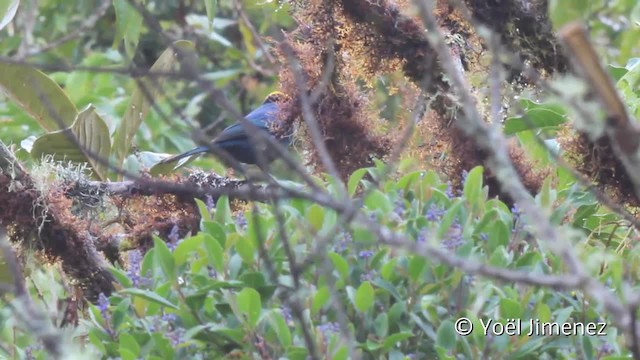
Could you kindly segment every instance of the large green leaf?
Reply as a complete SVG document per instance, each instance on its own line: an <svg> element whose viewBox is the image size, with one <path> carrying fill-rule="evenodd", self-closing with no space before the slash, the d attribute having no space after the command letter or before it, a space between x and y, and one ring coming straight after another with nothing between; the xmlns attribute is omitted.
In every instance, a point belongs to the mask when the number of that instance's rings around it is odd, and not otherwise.
<svg viewBox="0 0 640 360"><path fill-rule="evenodd" d="M147 290L134 288L122 289L120 293L129 294L139 297L151 302L164 306L177 310L180 308L167 299L155 292Z"/></svg>
<svg viewBox="0 0 640 360"><path fill-rule="evenodd" d="M88 163L91 167L94 173L95 177L105 180L108 168L105 161L107 161L111 150L110 140L108 127L102 118L96 113L93 105L89 105L86 109L81 112L73 123L69 128L52 132L39 137L33 144L31 153L34 158L39 159L45 154L53 155L55 160L67 161L71 161L75 163Z"/></svg>
<svg viewBox="0 0 640 360"><path fill-rule="evenodd" d="M17 11L20 1L18 0L0 0L0 30L6 26L14 17Z"/></svg>
<svg viewBox="0 0 640 360"><path fill-rule="evenodd" d="M114 37L114 47L119 46L120 41L124 40L125 50L127 54L131 59L134 56L136 48L138 44L141 32L143 19L139 11L132 6L127 0L114 0L113 4L116 16L116 33Z"/></svg>
<svg viewBox="0 0 640 360"><path fill-rule="evenodd" d="M252 329L256 326L260 317L261 309L262 309L261 300L259 293L255 290L251 288L245 288L239 292L236 299L238 308L241 314L244 318L241 320L245 320Z"/></svg>
<svg viewBox="0 0 640 360"><path fill-rule="evenodd" d="M217 0L205 0L204 3L205 3L205 7L208 19L208 28L210 31L213 27L213 24L217 6Z"/></svg>
<svg viewBox="0 0 640 360"><path fill-rule="evenodd" d="M506 119L504 126L504 130L505 134L509 135L528 130L557 126L565 123L566 119L565 115L554 111L553 109L537 108L527 110L525 114L521 116L517 116Z"/></svg>
<svg viewBox="0 0 640 360"><path fill-rule="evenodd" d="M0 87L4 93L29 114L45 129L50 131L63 129L71 125L77 115L77 109L65 93L57 83L45 74L38 70L27 66L4 63L0 63Z"/></svg>
<svg viewBox="0 0 640 360"><path fill-rule="evenodd" d="M117 166L121 165L132 144L133 139L139 127L146 117L152 104L162 93L160 88L163 82L164 77L159 77L155 80L147 78L140 80L144 86L145 91L138 86L133 93L124 115L121 123L114 135L113 150L114 159ZM193 45L190 41L180 40L173 43L172 47L165 50L151 68L150 72L167 72L173 70L178 63L178 55L173 47L183 50L188 50L193 49ZM151 99L147 96L150 95Z"/></svg>
<svg viewBox="0 0 640 360"><path fill-rule="evenodd" d="M585 20L589 14L590 10L592 7L591 1L577 0L549 0L548 13L554 28L555 29L559 29L564 25L572 21L576 21Z"/></svg>

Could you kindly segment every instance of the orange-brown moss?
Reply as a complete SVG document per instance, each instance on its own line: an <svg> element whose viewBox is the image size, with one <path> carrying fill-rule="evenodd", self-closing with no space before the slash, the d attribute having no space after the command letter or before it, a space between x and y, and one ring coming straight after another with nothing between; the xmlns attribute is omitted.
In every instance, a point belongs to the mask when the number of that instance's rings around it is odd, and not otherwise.
<svg viewBox="0 0 640 360"><path fill-rule="evenodd" d="M518 1L480 0L464 0L472 13L473 17L492 29L498 34L505 45L520 56L522 60L539 69L544 70L550 73L563 72L567 70L568 63L554 34L551 23L548 17L548 0ZM516 70L516 75L520 72Z"/></svg>
<svg viewBox="0 0 640 360"><path fill-rule="evenodd" d="M447 123L433 111L427 114L416 130L416 134L413 138L410 154L419 159L426 165L445 175L454 187L461 187L463 180L462 173L486 162L487 154L476 146L475 142L466 135L452 123ZM508 146L509 155L525 187L533 194L537 193L550 170L539 167L528 158L525 152L518 144L517 140L514 138L509 141ZM498 196L506 202L510 203L511 201L508 195L501 192L500 187L490 168L487 168L484 175L485 184L489 185L490 196Z"/></svg>
<svg viewBox="0 0 640 360"><path fill-rule="evenodd" d="M0 175L0 221L7 226L9 236L12 241L21 243L23 247L41 250L52 262L60 259L63 270L74 278L89 300L96 300L100 292L109 293L113 290L112 282L114 278L103 266L90 237L86 229L86 220L82 220L74 216L71 212L71 201L65 197L61 188L53 187L49 194L43 194L34 188L32 180L25 176L16 182L4 175ZM18 189L9 192L10 185L21 184Z"/></svg>
<svg viewBox="0 0 640 360"><path fill-rule="evenodd" d="M640 206L640 200L636 195L633 185L626 173L624 166L618 159L613 150L610 142L607 137L603 137L594 142L589 141L588 137L583 134L576 134L567 126L561 133L557 140L565 151L565 158L580 172L585 175L595 183L601 190L612 198L616 202L626 204L632 206Z"/></svg>
<svg viewBox="0 0 640 360"><path fill-rule="evenodd" d="M373 32L364 30L364 26L356 24L345 16L340 2L323 1L310 1L299 5L296 16L300 25L296 30L289 34L279 48L278 55L283 65L280 74L281 89L287 89L294 100L282 111L290 115L285 117L292 119L301 113L298 92L319 92L312 106L312 112L321 130L328 151L337 165L342 177L346 178L356 169L370 165L372 158L384 158L390 149L391 138L375 131L378 115L368 105L368 97L355 83L360 80L370 81L372 76L384 69L388 71L399 65L399 60L387 57L372 55L373 47L380 43L380 38ZM309 146L310 162L319 170L323 170L321 158L314 146ZM293 56L300 64L300 73L304 77L303 84L299 84L289 62L289 56ZM326 63L333 58L334 68L327 70ZM323 72L332 70L327 81L323 81ZM308 138L306 144L312 144Z"/></svg>

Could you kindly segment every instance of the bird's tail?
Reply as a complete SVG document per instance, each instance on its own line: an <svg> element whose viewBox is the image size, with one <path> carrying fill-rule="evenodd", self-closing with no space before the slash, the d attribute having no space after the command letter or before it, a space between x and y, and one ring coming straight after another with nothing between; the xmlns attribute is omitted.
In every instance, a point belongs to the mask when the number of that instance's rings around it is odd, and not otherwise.
<svg viewBox="0 0 640 360"><path fill-rule="evenodd" d="M184 153L172 156L164 159L159 162L161 164L175 162L187 157L203 153L209 151L209 147L207 146L200 146L195 148Z"/></svg>

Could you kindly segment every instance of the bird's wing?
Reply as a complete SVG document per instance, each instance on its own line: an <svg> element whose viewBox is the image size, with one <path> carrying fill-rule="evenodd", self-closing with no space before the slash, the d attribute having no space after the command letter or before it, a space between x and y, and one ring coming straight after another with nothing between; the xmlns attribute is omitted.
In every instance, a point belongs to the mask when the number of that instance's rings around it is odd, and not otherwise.
<svg viewBox="0 0 640 360"><path fill-rule="evenodd" d="M245 119L260 129L267 130L270 123L274 120L277 115L278 108L276 104L272 103L266 103L257 108L244 117ZM239 123L235 123L224 129L213 141L214 143L218 143L247 138L247 134L243 125Z"/></svg>

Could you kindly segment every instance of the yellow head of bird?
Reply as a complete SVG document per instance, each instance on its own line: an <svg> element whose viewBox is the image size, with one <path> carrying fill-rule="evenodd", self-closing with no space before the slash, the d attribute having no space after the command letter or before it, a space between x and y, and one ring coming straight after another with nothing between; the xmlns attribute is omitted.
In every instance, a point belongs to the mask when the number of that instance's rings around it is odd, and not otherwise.
<svg viewBox="0 0 640 360"><path fill-rule="evenodd" d="M270 103L282 103L290 100L290 97L286 94L282 92L278 91L273 91L266 96L264 101L263 104Z"/></svg>

